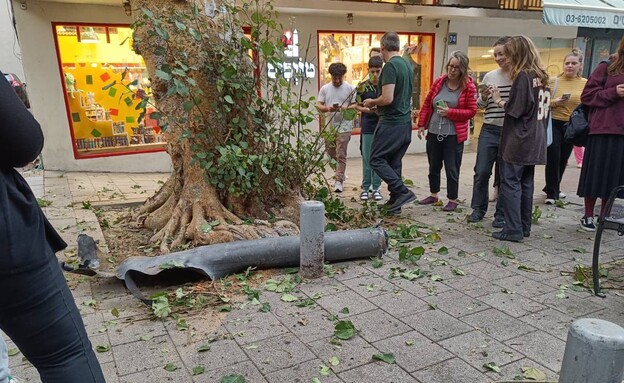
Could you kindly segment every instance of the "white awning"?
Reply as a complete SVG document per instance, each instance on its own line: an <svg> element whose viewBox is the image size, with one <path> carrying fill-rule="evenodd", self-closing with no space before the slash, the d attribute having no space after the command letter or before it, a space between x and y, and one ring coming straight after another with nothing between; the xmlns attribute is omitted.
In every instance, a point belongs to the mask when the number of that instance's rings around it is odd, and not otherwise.
<svg viewBox="0 0 624 383"><path fill-rule="evenodd" d="M624 29L624 0L543 0L543 21L545 24L594 28L601 28Z"/></svg>

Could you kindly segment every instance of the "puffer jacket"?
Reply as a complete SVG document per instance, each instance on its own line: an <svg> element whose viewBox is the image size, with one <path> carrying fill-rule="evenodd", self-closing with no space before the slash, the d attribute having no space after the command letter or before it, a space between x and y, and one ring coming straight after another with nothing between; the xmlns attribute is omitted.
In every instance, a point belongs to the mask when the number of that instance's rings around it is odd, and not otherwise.
<svg viewBox="0 0 624 383"><path fill-rule="evenodd" d="M468 139L468 132L469 120L476 114L477 108L477 90L471 77L468 77L467 84L460 94L457 107L449 109L447 118L454 122L458 143L462 143ZM440 91L441 88L448 77L449 76L445 74L436 79L427 95L419 113L418 122L418 127L428 128L429 122L434 109L432 102L435 97Z"/></svg>

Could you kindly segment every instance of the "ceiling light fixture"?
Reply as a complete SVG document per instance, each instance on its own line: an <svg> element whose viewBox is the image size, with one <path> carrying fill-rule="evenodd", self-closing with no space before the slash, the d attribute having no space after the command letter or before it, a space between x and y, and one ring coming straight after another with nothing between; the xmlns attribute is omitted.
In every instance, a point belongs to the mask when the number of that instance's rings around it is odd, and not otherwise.
<svg viewBox="0 0 624 383"><path fill-rule="evenodd" d="M354 18L353 13L348 13L347 16L347 23L348 25L352 25L353 24L353 20Z"/></svg>
<svg viewBox="0 0 624 383"><path fill-rule="evenodd" d="M93 27L81 27L80 40L83 43L99 43L100 41L98 36L96 32L94 31Z"/></svg>
<svg viewBox="0 0 624 383"><path fill-rule="evenodd" d="M132 10L130 2L130 0L123 0L123 2L122 2L125 13L128 17L132 16Z"/></svg>

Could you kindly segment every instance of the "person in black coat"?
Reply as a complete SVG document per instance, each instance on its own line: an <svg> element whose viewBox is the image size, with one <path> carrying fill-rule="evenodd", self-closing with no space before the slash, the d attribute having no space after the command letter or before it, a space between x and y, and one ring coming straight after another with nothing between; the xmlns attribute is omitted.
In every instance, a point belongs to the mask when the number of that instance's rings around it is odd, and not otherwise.
<svg viewBox="0 0 624 383"><path fill-rule="evenodd" d="M40 125L26 108L5 78L0 75L0 329L9 336L25 356L37 369L43 383L59 383L63 382L98 383L105 382L103 374L86 333L83 322L54 253L67 246L45 217L27 183L14 168L24 166L35 159L42 150L44 139Z"/></svg>

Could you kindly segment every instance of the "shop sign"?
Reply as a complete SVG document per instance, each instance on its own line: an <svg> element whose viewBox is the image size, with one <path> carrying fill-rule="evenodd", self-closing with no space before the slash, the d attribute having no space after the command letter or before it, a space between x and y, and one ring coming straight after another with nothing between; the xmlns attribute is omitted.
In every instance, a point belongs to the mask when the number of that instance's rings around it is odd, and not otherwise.
<svg viewBox="0 0 624 383"><path fill-rule="evenodd" d="M299 56L299 49L298 40L299 34L297 29L291 30L286 30L282 36L281 40L284 45L284 52L285 60L282 62L275 65L268 63L267 68L267 74L269 78L275 79L279 73L284 79L299 78L314 78L316 74L316 69L315 65L309 62L304 62Z"/></svg>
<svg viewBox="0 0 624 383"><path fill-rule="evenodd" d="M559 0L555 1L544 1L543 12L543 20L544 24L567 26L599 28L624 29L624 2L621 0L615 0L615 5L609 4L599 7L588 5L582 5L574 4Z"/></svg>

